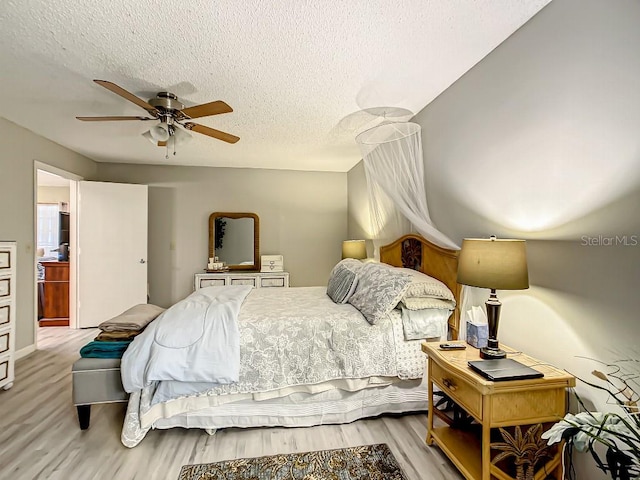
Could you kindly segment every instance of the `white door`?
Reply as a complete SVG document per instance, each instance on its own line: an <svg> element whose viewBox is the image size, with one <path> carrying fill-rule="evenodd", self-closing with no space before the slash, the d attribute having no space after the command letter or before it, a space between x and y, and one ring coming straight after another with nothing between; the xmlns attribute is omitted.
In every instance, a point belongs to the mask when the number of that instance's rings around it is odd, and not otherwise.
<svg viewBox="0 0 640 480"><path fill-rule="evenodd" d="M147 303L147 240L148 218L148 190L146 185L139 185L80 181L78 185L77 238L78 251L77 286L77 328L94 327L133 306L142 303Z"/></svg>

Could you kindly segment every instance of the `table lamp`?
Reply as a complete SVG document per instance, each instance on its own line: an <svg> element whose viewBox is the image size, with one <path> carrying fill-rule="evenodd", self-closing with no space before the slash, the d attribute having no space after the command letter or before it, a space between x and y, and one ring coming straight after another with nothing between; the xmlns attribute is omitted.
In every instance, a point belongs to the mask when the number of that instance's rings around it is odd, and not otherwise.
<svg viewBox="0 0 640 480"><path fill-rule="evenodd" d="M480 350L480 358L491 359L505 358L506 353L500 349L497 334L501 304L496 295L496 290L514 290L525 289L529 288L526 254L526 245L524 240L500 239L493 236L488 239L464 239L458 261L457 282L461 284L490 289L490 296L486 303L489 333L488 345Z"/></svg>
<svg viewBox="0 0 640 480"><path fill-rule="evenodd" d="M342 248L342 259L349 258L360 259L367 259L367 254L366 249L365 240L349 240L343 241Z"/></svg>

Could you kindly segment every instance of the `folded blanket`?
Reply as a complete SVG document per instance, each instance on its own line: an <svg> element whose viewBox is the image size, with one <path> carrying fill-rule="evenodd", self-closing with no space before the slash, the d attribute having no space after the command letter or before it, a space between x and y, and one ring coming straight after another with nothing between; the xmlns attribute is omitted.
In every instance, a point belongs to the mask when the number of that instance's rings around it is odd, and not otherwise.
<svg viewBox="0 0 640 480"><path fill-rule="evenodd" d="M97 341L111 341L132 340L136 336L142 332L142 330L130 330L126 331L101 332L95 339Z"/></svg>
<svg viewBox="0 0 640 480"><path fill-rule="evenodd" d="M125 351L131 342L131 340L124 341L113 341L109 342L93 341L84 346L80 350L80 354L82 358L122 358Z"/></svg>
<svg viewBox="0 0 640 480"><path fill-rule="evenodd" d="M172 380L184 382L203 382L225 384L237 382L239 378L240 362L240 340L237 319L242 303L253 288L247 285L233 285L221 287L213 286L199 289L184 299L173 305L148 326L143 333L136 337L122 359L121 365L123 385L126 392L141 390L153 381Z"/></svg>
<svg viewBox="0 0 640 480"><path fill-rule="evenodd" d="M139 304L127 310L119 315L101 323L98 328L106 332L133 330L142 330L153 320L165 310L164 308L150 304Z"/></svg>
<svg viewBox="0 0 640 480"><path fill-rule="evenodd" d="M401 303L403 331L405 340L415 340L429 338L438 338L442 340L447 340L447 324L451 311L444 309L428 309L412 310L408 309Z"/></svg>

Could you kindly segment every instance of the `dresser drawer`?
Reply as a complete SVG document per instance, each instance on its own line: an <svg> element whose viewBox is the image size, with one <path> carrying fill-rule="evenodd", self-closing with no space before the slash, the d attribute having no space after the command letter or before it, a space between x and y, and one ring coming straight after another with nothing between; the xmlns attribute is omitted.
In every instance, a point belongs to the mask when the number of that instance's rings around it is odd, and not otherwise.
<svg viewBox="0 0 640 480"><path fill-rule="evenodd" d="M0 252L0 273L9 271L13 265L12 250L6 250L2 249Z"/></svg>
<svg viewBox="0 0 640 480"><path fill-rule="evenodd" d="M12 366L13 358L7 357L0 357L0 382L4 382L3 381L8 379L10 374L11 370L10 366Z"/></svg>
<svg viewBox="0 0 640 480"><path fill-rule="evenodd" d="M225 278L223 277L221 278L203 278L199 279L199 288L202 288L212 286L224 286L225 284Z"/></svg>
<svg viewBox="0 0 640 480"><path fill-rule="evenodd" d="M233 285L249 285L254 287L258 286L256 285L257 277L253 276L255 277L235 277L237 278L232 277L230 280L230 284Z"/></svg>
<svg viewBox="0 0 640 480"><path fill-rule="evenodd" d="M0 299L9 297L11 294L10 282L10 278L0 278Z"/></svg>
<svg viewBox="0 0 640 480"><path fill-rule="evenodd" d="M260 280L260 286L263 287L285 287L285 278L283 277L261 277Z"/></svg>
<svg viewBox="0 0 640 480"><path fill-rule="evenodd" d="M5 333L0 333L0 355L1 355L9 351L10 343L10 332L3 332Z"/></svg>
<svg viewBox="0 0 640 480"><path fill-rule="evenodd" d="M482 396L480 392L473 388L474 387L460 377L444 370L436 363L431 360L431 380L442 388L443 392L477 419L482 419Z"/></svg>
<svg viewBox="0 0 640 480"><path fill-rule="evenodd" d="M0 305L0 329L4 326L8 325L11 319L11 305L9 304L3 304L5 305Z"/></svg>

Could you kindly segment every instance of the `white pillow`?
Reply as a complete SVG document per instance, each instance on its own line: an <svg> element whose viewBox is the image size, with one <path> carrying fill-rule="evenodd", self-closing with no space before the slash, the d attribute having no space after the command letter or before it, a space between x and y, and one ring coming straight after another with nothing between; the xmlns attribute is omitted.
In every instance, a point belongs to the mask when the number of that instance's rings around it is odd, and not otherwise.
<svg viewBox="0 0 640 480"><path fill-rule="evenodd" d="M455 302L455 298L453 294L444 283L430 276L415 270L406 268L398 268L403 272L411 276L411 283L404 295L407 298L436 298Z"/></svg>
<svg viewBox="0 0 640 480"><path fill-rule="evenodd" d="M363 266L358 260L352 259L344 259L335 266L331 272L327 287L327 294L336 304L346 304L355 291L358 283L357 271Z"/></svg>
<svg viewBox="0 0 640 480"><path fill-rule="evenodd" d="M400 303L408 310L439 309L452 311L455 307L456 303L449 300L443 300L438 298L428 297L406 297L406 294Z"/></svg>
<svg viewBox="0 0 640 480"><path fill-rule="evenodd" d="M409 286L411 282L411 276L391 266L378 263L364 263L358 273L358 282L355 293L349 298L348 302L360 311L365 317L369 323L373 325L395 308Z"/></svg>

